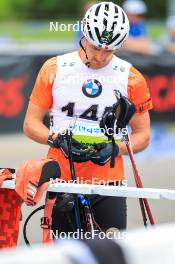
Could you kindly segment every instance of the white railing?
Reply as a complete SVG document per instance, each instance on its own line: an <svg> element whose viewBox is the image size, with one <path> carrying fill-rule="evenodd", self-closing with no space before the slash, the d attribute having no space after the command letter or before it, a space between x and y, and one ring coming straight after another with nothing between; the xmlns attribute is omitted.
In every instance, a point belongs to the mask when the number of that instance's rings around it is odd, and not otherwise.
<svg viewBox="0 0 175 264"><path fill-rule="evenodd" d="M131 198L139 198L158 199L162 199L175 200L175 190L164 189L146 188L125 187L121 186L112 186L98 185L84 184L62 183L57 183L55 184L50 184L48 191L55 192L77 193L86 194L96 194L106 196L126 197ZM15 180L7 180L2 184L1 188L5 188L14 189L15 187Z"/></svg>

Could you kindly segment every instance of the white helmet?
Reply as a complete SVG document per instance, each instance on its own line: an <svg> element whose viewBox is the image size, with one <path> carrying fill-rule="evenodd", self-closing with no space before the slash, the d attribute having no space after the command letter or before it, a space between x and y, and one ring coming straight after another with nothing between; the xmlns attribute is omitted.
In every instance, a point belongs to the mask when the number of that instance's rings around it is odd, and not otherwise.
<svg viewBox="0 0 175 264"><path fill-rule="evenodd" d="M93 5L86 13L83 22L83 33L86 39L92 44L100 48L107 48L110 50L115 50L121 48L127 38L129 34L129 21L127 16L121 7L117 5L112 2L103 2Z"/></svg>

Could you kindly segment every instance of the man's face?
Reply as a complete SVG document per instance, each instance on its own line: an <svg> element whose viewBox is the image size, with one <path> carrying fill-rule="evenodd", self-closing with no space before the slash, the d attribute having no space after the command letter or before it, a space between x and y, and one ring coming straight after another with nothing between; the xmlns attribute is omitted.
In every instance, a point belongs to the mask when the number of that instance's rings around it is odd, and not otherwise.
<svg viewBox="0 0 175 264"><path fill-rule="evenodd" d="M87 55L90 62L90 67L95 69L104 67L105 66L110 62L113 56L114 51L112 51L102 48L104 49L96 47L88 42L87 40L85 45L86 47L86 49Z"/></svg>

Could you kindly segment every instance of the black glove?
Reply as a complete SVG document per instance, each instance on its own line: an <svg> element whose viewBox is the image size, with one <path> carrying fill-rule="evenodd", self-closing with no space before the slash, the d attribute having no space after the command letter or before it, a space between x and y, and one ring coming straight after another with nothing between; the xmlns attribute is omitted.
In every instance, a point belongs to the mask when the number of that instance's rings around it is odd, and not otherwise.
<svg viewBox="0 0 175 264"><path fill-rule="evenodd" d="M121 94L118 90L118 99L117 103L116 103L105 112L100 121L100 127L105 135L106 136L110 139L112 139L115 133L118 134L118 129L121 128L125 128L128 124L130 120L135 113L136 112L136 108L134 104L126 97L121 95ZM109 135L108 131L113 132L113 135L111 132Z"/></svg>
<svg viewBox="0 0 175 264"><path fill-rule="evenodd" d="M77 162L81 162L85 161L90 160L91 152L92 154L93 150L92 147L87 147L86 144L81 143L76 140L73 137L71 141L72 142L71 151L73 156L73 160ZM48 138L48 144L53 148L60 148L67 159L68 157L69 159L69 155L67 139L66 135L60 135L60 134L54 139L53 140L53 135L50 135Z"/></svg>
<svg viewBox="0 0 175 264"><path fill-rule="evenodd" d="M110 107L103 115L100 121L100 124L101 132L104 133L105 136L109 138L107 139L112 139L112 138L115 132L116 133L118 132L113 130L115 130L115 125L116 119L113 109L113 107ZM110 135L109 133L110 131Z"/></svg>
<svg viewBox="0 0 175 264"><path fill-rule="evenodd" d="M112 158L115 158L119 153L119 148L117 144L115 142L114 144L111 142L102 142L104 143L94 144L94 148L96 151L91 156L90 160L94 163L99 165L102 166L108 161ZM113 163L111 166L112 167L114 167Z"/></svg>
<svg viewBox="0 0 175 264"><path fill-rule="evenodd" d="M114 142L114 144L109 142L109 143L106 142L97 144L93 144L88 147L87 145L79 142L72 138L72 145L71 150L74 162L83 162L91 160L92 162L101 166L103 166L111 157L115 158L118 154L119 153L119 149L118 145ZM51 135L48 141L48 142L51 147L60 148L66 158L69 158L69 153L68 148L67 139L65 135L58 135L54 141Z"/></svg>

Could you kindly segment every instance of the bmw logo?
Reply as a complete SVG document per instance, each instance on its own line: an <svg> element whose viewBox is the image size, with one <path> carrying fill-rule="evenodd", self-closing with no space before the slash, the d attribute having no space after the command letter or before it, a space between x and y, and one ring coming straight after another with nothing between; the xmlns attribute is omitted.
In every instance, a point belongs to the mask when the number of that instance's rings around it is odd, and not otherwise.
<svg viewBox="0 0 175 264"><path fill-rule="evenodd" d="M101 83L97 80L93 79L90 79L86 81L83 85L82 90L85 96L92 98L98 97L101 93L102 91L102 87Z"/></svg>

